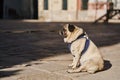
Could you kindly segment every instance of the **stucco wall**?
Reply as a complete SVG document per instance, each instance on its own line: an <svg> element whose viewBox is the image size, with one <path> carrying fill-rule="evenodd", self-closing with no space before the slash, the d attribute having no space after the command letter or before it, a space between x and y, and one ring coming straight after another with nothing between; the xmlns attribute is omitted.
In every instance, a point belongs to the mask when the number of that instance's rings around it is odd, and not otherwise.
<svg viewBox="0 0 120 80"><path fill-rule="evenodd" d="M39 14L38 12L39 20L44 21L70 21L68 20L72 21L75 20L76 12L76 7L78 7L74 5L76 5L76 0L68 0L68 4L67 8L69 9L65 10L62 10L62 0L48 0L49 2L48 1L49 6L48 4L49 8L48 10L43 10L43 5L44 1L43 3L44 0L38 0L38 5L39 3L38 10Z"/></svg>

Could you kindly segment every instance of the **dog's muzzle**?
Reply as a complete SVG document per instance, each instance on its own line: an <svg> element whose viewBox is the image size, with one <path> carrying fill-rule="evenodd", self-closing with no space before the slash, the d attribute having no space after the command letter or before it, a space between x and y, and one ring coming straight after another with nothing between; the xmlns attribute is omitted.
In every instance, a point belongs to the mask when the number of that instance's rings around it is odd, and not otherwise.
<svg viewBox="0 0 120 80"><path fill-rule="evenodd" d="M66 33L63 31L59 31L59 34L65 38L67 37Z"/></svg>

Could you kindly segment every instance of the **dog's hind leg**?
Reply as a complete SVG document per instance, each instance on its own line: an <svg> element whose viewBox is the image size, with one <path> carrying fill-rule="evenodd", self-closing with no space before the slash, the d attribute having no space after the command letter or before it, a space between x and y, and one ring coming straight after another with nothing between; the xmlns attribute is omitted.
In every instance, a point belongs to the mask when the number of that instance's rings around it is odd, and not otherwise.
<svg viewBox="0 0 120 80"><path fill-rule="evenodd" d="M86 62L78 68L76 69L72 69L67 71L70 73L75 73L84 71L85 72L86 71L90 73L95 73L98 69L98 64L97 66L94 62L90 61L88 61Z"/></svg>
<svg viewBox="0 0 120 80"><path fill-rule="evenodd" d="M97 63L95 63L95 62L91 60L92 61L88 61L88 63L86 65L86 69L88 73L92 73L92 74L96 72L97 70L98 72L99 66L98 67Z"/></svg>
<svg viewBox="0 0 120 80"><path fill-rule="evenodd" d="M96 72L98 70L98 66L94 66L90 68L87 70L87 72L92 74Z"/></svg>
<svg viewBox="0 0 120 80"><path fill-rule="evenodd" d="M86 71L86 67L84 66L80 66L79 68L75 69L71 69L66 72L70 73L75 73L83 71Z"/></svg>

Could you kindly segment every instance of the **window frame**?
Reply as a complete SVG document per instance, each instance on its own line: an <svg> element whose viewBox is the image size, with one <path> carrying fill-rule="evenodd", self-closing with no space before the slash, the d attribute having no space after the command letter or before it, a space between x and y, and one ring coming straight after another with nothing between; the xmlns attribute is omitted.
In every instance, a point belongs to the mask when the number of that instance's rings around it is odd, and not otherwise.
<svg viewBox="0 0 120 80"><path fill-rule="evenodd" d="M48 4L49 4L48 0L44 0L43 4L43 8L44 10L48 10L49 9Z"/></svg>
<svg viewBox="0 0 120 80"><path fill-rule="evenodd" d="M62 10L68 10L68 0L62 0Z"/></svg>

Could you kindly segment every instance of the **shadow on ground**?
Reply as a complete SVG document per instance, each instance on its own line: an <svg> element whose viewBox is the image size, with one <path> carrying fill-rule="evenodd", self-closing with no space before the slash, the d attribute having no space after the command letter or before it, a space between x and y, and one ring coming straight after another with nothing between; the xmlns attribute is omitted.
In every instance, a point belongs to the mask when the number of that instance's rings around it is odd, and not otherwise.
<svg viewBox="0 0 120 80"><path fill-rule="evenodd" d="M14 70L12 71L0 71L0 77L8 77L12 75L16 75L17 73L18 72L22 70Z"/></svg>
<svg viewBox="0 0 120 80"><path fill-rule="evenodd" d="M32 61L40 59L51 56L60 55L64 54L69 53L69 52L66 45L58 34L59 29L61 29L61 25L66 23L46 23L32 22L14 21L0 21L0 69L10 68L11 67L15 65L21 64ZM116 44L120 42L120 28L119 26L120 24L101 24L83 23L71 23L83 28L87 33L89 36L93 41L99 47L107 46ZM106 61L105 65L108 65L105 67L105 71L106 70L110 68L107 63L109 62L110 63L109 61ZM12 75L18 71L14 71L9 73L8 74L8 75ZM3 76L5 75L1 76L0 77L5 77Z"/></svg>
<svg viewBox="0 0 120 80"><path fill-rule="evenodd" d="M105 71L111 68L112 66L111 62L108 60L104 60L104 67L103 71Z"/></svg>

